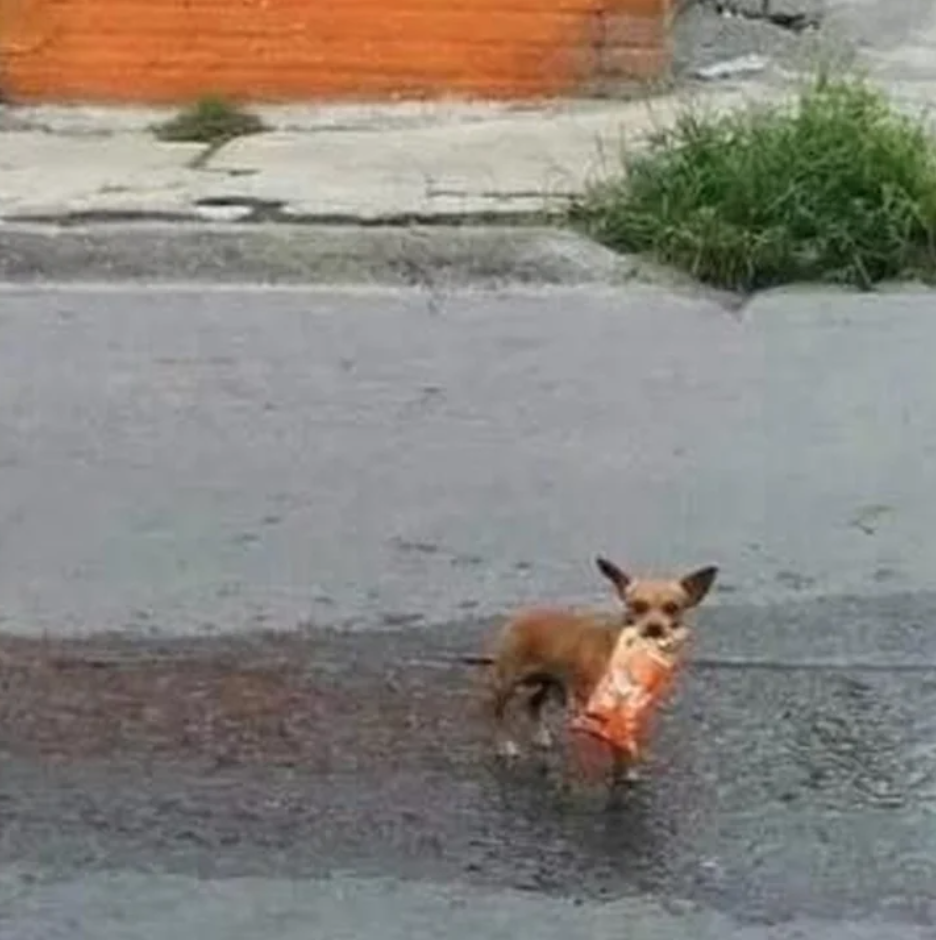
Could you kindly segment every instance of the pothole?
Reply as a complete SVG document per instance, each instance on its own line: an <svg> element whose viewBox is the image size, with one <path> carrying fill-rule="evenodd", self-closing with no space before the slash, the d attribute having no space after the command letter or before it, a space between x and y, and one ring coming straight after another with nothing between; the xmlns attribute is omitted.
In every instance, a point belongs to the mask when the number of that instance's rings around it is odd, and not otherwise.
<svg viewBox="0 0 936 940"><path fill-rule="evenodd" d="M221 195L201 198L194 201L194 208L200 217L216 221L266 220L279 217L285 204L283 200L272 200L246 196L235 195L229 196Z"/></svg>

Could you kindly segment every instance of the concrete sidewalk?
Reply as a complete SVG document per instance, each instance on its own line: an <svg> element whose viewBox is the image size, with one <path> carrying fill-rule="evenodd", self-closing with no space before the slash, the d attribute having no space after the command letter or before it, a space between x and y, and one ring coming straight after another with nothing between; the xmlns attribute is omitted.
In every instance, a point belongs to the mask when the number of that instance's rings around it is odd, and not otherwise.
<svg viewBox="0 0 936 940"><path fill-rule="evenodd" d="M723 111L775 93L764 84L689 91L641 102L569 102L524 108L495 105L391 105L379 107L261 108L271 132L236 140L212 153L198 144L160 143L149 129L166 115L157 111L40 109L0 135L0 217L26 219L84 214L138 214L236 220L259 211L286 219L375 221L410 217L440 219L463 216L509 217L558 208L596 176L616 165L622 144L632 145L668 125L688 106Z"/></svg>

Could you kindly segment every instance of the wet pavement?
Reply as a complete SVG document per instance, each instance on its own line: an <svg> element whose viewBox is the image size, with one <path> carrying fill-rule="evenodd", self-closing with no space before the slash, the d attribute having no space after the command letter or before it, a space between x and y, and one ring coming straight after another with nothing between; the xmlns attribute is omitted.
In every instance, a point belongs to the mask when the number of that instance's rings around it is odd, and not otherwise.
<svg viewBox="0 0 936 940"><path fill-rule="evenodd" d="M491 760L477 709L478 675L459 658L476 652L491 625L467 622L418 633L332 633L143 644L116 639L74 643L7 639L0 716L3 771L0 781L0 892L11 937L52 937L55 926L72 923L70 936L162 936L181 927L177 910L152 910L153 894L193 882L225 891L240 878L259 884L251 917L258 917L272 886L319 898L304 917L322 916L329 936L372 936L413 923L413 892L427 891L457 908L465 894L597 912L611 903L642 912L646 927L627 935L655 938L671 916L670 936L849 936L856 925L878 924L878 936L923 937L936 915L936 751L936 669L932 635L890 667L875 666L873 654L925 633L936 612L936 596L803 603L793 608L725 607L702 618L696 661L661 725L644 782L613 807L600 789L573 778L572 790L563 787L558 755L505 770ZM805 641L797 660L772 657L768 639L757 662L739 663L729 651L747 647L751 633L791 624ZM870 655L858 666L819 656L830 624L864 642ZM380 916L354 929L356 904L335 901L350 884L369 890L386 883ZM200 928L220 936L230 927L196 891L187 905L201 901ZM34 909L36 899L76 892L76 880L108 902L61 901ZM551 932L535 911L503 915L512 929ZM113 933L139 909L148 933ZM272 917L241 935L280 937ZM285 916L298 916L296 907L279 898Z"/></svg>
<svg viewBox="0 0 936 940"><path fill-rule="evenodd" d="M930 591L933 391L931 295L904 291L871 297L795 292L762 298L741 312L665 291L334 292L15 288L0 300L2 636L0 647L0 935L11 940L209 938L577 937L915 940L933 935L936 905L936 593ZM603 589L588 563L598 548L641 566L719 562L725 581L701 613L693 662L661 726L646 779L616 807L594 788L560 786L560 756L506 770L492 762L477 711L479 670L462 661L479 650L498 613L529 597L601 598Z"/></svg>

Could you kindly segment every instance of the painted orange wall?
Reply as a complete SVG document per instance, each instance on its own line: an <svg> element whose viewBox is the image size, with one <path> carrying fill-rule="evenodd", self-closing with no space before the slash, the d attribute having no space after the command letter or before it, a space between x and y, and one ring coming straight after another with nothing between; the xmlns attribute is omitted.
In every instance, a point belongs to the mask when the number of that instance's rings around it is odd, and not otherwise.
<svg viewBox="0 0 936 940"><path fill-rule="evenodd" d="M21 101L180 102L211 93L247 100L371 99L445 96L522 98L586 92L616 79L660 77L669 67L670 0L0 0L0 88L7 97Z"/></svg>

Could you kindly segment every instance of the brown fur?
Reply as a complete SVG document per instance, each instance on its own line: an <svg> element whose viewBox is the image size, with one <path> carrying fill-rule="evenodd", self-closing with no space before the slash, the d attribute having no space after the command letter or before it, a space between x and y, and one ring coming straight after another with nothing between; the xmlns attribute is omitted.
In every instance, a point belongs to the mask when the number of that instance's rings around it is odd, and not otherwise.
<svg viewBox="0 0 936 940"><path fill-rule="evenodd" d="M553 695L577 711L583 708L602 675L621 632L627 629L672 649L687 642L690 629L686 621L687 612L702 602L715 580L717 569L709 566L679 579L635 579L605 558L597 558L598 569L612 583L624 608L616 614L553 608L534 608L519 612L506 625L499 638L491 663L490 715L500 738L499 747L503 756L514 756L520 751L505 731L508 707L516 696L526 691L528 715L537 727L533 742L544 747L551 743L541 715L548 698Z"/></svg>

